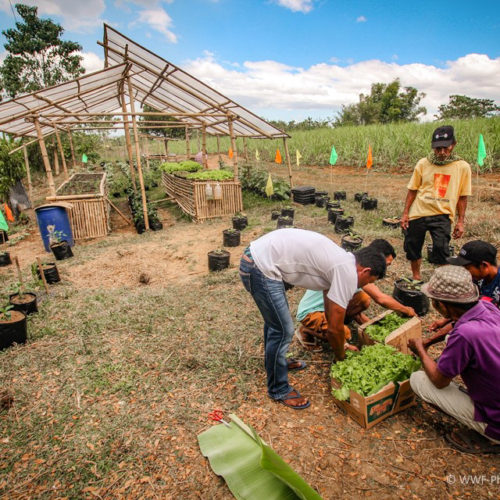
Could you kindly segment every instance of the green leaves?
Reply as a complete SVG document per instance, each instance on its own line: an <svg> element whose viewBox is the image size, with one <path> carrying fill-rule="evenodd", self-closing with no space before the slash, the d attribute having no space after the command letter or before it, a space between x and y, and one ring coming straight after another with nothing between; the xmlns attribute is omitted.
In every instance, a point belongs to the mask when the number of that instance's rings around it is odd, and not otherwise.
<svg viewBox="0 0 500 500"><path fill-rule="evenodd" d="M384 342L385 338L391 333L402 325L407 322L409 318L401 317L395 313L391 313L386 316L376 323L369 326L365 329L366 334L372 339L380 342Z"/></svg>
<svg viewBox="0 0 500 500"><path fill-rule="evenodd" d="M360 352L347 351L345 360L332 365L330 375L342 384L342 388L331 390L334 397L340 400L348 400L351 389L364 397L374 394L390 382L404 381L415 371L420 368L420 361L411 356L400 353L392 346L381 344L364 347Z"/></svg>
<svg viewBox="0 0 500 500"><path fill-rule="evenodd" d="M208 180L221 181L234 179L234 173L223 170L207 170L205 171L192 173L186 176L187 179L200 180Z"/></svg>

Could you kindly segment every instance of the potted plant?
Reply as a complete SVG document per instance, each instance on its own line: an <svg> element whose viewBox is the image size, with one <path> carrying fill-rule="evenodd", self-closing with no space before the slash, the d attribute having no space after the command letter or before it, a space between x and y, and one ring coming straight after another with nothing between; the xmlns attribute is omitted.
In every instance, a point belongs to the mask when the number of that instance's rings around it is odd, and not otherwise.
<svg viewBox="0 0 500 500"><path fill-rule="evenodd" d="M230 254L228 251L221 249L217 249L212 251L208 252L208 266L210 271L219 271L225 269L229 267L230 259Z"/></svg>
<svg viewBox="0 0 500 500"><path fill-rule="evenodd" d="M9 303L13 306L13 310L23 312L26 316L30 314L38 311L37 306L37 297L35 293L31 292L26 292L22 283L20 281L16 286L14 293L9 295Z"/></svg>
<svg viewBox="0 0 500 500"><path fill-rule="evenodd" d="M8 265L11 264L10 253L5 251L6 252L0 252L0 267L3 267Z"/></svg>
<svg viewBox="0 0 500 500"><path fill-rule="evenodd" d="M48 284L53 284L59 282L60 278L58 270L56 264L52 262L42 263L42 268L45 279ZM41 275L40 270L36 262L32 266L32 273L36 278L41 279Z"/></svg>
<svg viewBox="0 0 500 500"><path fill-rule="evenodd" d="M384 218L382 221L382 225L388 227L395 229L399 227L400 227L401 218L397 217L390 217L388 218Z"/></svg>
<svg viewBox="0 0 500 500"><path fill-rule="evenodd" d="M328 209L337 208L341 208L341 205L339 201L329 201L326 203L326 207L327 211Z"/></svg>
<svg viewBox="0 0 500 500"><path fill-rule="evenodd" d="M281 214L281 210L273 210L271 213L271 220L276 220Z"/></svg>
<svg viewBox="0 0 500 500"><path fill-rule="evenodd" d="M355 201L360 202L365 198L368 198L368 193L366 192L357 192L359 193L355 193L354 198Z"/></svg>
<svg viewBox="0 0 500 500"><path fill-rule="evenodd" d="M361 203L361 208L365 210L372 210L377 208L377 206L378 202L376 198L362 198Z"/></svg>
<svg viewBox="0 0 500 500"><path fill-rule="evenodd" d="M363 238L359 235L354 232L350 231L345 235L341 239L341 247L347 251L351 251L350 252L358 250L361 246L363 242Z"/></svg>
<svg viewBox="0 0 500 500"><path fill-rule="evenodd" d="M328 210L328 221L333 224L335 224L337 217L343 215L344 213L344 209L340 208L333 208Z"/></svg>
<svg viewBox="0 0 500 500"><path fill-rule="evenodd" d="M248 225L248 220L247 216L241 213L236 213L232 218L232 220L233 228L241 231L245 229Z"/></svg>
<svg viewBox="0 0 500 500"><path fill-rule="evenodd" d="M148 220L149 226L151 230L156 231L163 229L163 225L159 219L158 213L156 207L148 203L147 206L148 216Z"/></svg>
<svg viewBox="0 0 500 500"><path fill-rule="evenodd" d="M57 261L67 259L73 257L73 254L70 246L67 240L63 238L67 236L63 231L55 230L55 226L47 226L49 233L49 246Z"/></svg>
<svg viewBox="0 0 500 500"><path fill-rule="evenodd" d="M240 238L241 234L239 230L232 228L228 229L223 230L223 246L230 247L235 247L240 245Z"/></svg>
<svg viewBox="0 0 500 500"><path fill-rule="evenodd" d="M429 298L421 290L422 282L406 278L402 278L395 281L393 292L393 297L399 302L408 307L412 307L419 316L427 314L429 307Z"/></svg>
<svg viewBox="0 0 500 500"><path fill-rule="evenodd" d="M9 305L0 308L0 350L8 347L15 343L21 344L26 342L27 338L27 327L26 316L22 312L13 310L13 305Z"/></svg>
<svg viewBox="0 0 500 500"><path fill-rule="evenodd" d="M335 226L335 232L338 233L346 233L350 230L348 229L353 226L354 222L354 218L351 216L344 216L340 215L336 217Z"/></svg>
<svg viewBox="0 0 500 500"><path fill-rule="evenodd" d="M9 240L7 231L1 230L0 231L0 244L6 243Z"/></svg>
<svg viewBox="0 0 500 500"><path fill-rule="evenodd" d="M278 217L277 222L277 229L279 229L289 227L293 227L294 221L294 219L288 216L284 216L282 215Z"/></svg>
<svg viewBox="0 0 500 500"><path fill-rule="evenodd" d="M281 212L281 216L285 217L294 218L294 213L295 211L293 207L289 206L286 206L282 208Z"/></svg>
<svg viewBox="0 0 500 500"><path fill-rule="evenodd" d="M325 195L324 196L316 197L315 199L315 203L317 207L325 207L329 200L329 197Z"/></svg>
<svg viewBox="0 0 500 500"><path fill-rule="evenodd" d="M346 192L344 191L335 191L334 194L334 199L337 200L346 200Z"/></svg>

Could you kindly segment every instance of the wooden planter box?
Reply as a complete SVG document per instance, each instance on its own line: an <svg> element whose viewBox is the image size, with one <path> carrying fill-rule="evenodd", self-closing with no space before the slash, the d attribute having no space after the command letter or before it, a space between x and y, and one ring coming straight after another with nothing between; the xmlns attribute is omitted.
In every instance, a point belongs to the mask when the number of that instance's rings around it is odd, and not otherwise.
<svg viewBox="0 0 500 500"><path fill-rule="evenodd" d="M75 173L57 189L55 197L47 197L47 201L62 201L70 203L73 207L68 213L74 240L78 240L101 237L108 235L110 231L109 222L110 218L109 207L107 200L106 177L106 173ZM94 192L62 194L70 184L78 183L86 180L93 181L98 185Z"/></svg>
<svg viewBox="0 0 500 500"><path fill-rule="evenodd" d="M222 198L218 200L206 200L206 185L211 184L213 188L217 181L202 181L187 179L175 175L162 172L162 183L166 190L167 195L173 198L184 212L198 221L232 214L243 211L242 194L240 182L235 180L218 181L222 189Z"/></svg>
<svg viewBox="0 0 500 500"><path fill-rule="evenodd" d="M391 345L404 354L412 354L407 345L409 338L422 338L422 330L421 321L418 317L408 318L408 321L392 332L387 336L384 343ZM387 315L392 313L394 311L387 310L365 323L358 327L358 333L359 339L362 345L372 345L376 342L368 336L365 331L367 327L381 320Z"/></svg>

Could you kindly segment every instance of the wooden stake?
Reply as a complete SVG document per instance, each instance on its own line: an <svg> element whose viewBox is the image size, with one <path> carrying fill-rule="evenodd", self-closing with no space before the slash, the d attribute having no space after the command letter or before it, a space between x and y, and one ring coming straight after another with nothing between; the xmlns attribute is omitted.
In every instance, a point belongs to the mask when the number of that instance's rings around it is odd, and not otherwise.
<svg viewBox="0 0 500 500"><path fill-rule="evenodd" d="M167 157L168 159L168 138L165 138L164 140L165 150L165 154Z"/></svg>
<svg viewBox="0 0 500 500"><path fill-rule="evenodd" d="M55 129L56 138L60 155L61 157L63 169L65 175L65 179L68 180L69 178L66 161L62 144L59 132L57 127L54 127Z"/></svg>
<svg viewBox="0 0 500 500"><path fill-rule="evenodd" d="M202 130L202 157L203 165L205 169L208 169L208 161L207 150L206 131L206 127L207 126L203 125Z"/></svg>
<svg viewBox="0 0 500 500"><path fill-rule="evenodd" d="M58 176L60 172L59 161L57 150L58 149L54 148L54 171L56 176Z"/></svg>
<svg viewBox="0 0 500 500"><path fill-rule="evenodd" d="M233 128L233 119L231 116L228 121L230 136L231 146L233 153L233 163L234 177L235 181L238 181L238 163L236 145Z"/></svg>
<svg viewBox="0 0 500 500"><path fill-rule="evenodd" d="M137 191L135 172L133 158L132 147L130 133L130 128L128 122L129 119L127 115L123 115L124 127L124 133L125 137L130 169L132 185L135 194ZM125 95L123 87L121 93L122 108L123 112L127 112L127 107L125 101Z"/></svg>
<svg viewBox="0 0 500 500"><path fill-rule="evenodd" d="M126 224L133 225L133 222L129 219L118 209L116 205L114 205L108 197L106 197L106 201L109 203L112 208L116 210L119 215L128 223Z"/></svg>
<svg viewBox="0 0 500 500"><path fill-rule="evenodd" d="M243 143L244 153L245 161L248 162L248 157L247 144L246 137L243 137Z"/></svg>
<svg viewBox="0 0 500 500"><path fill-rule="evenodd" d="M287 141L285 137L284 136L283 140L286 158L287 162L289 177L290 183L290 187L293 188L294 187L293 183L292 172L291 161L289 153Z"/></svg>
<svg viewBox="0 0 500 500"><path fill-rule="evenodd" d="M30 202L33 208L33 195L31 178L29 161L28 159L28 155L26 146L24 146L23 149L24 158L26 170L28 185L28 190Z"/></svg>
<svg viewBox="0 0 500 500"><path fill-rule="evenodd" d="M142 170L140 153L139 140L136 118L135 113L135 109L133 93L133 89L130 76L127 77L129 100L130 107L132 114L133 112L132 118L136 155L138 174L142 200L145 229L150 230L147 209L147 202L143 177Z"/></svg>
<svg viewBox="0 0 500 500"><path fill-rule="evenodd" d="M49 188L50 194L55 197L56 192L50 163L46 147L38 118L34 118L34 124L36 129L43 160L44 165L46 172Z"/></svg>
<svg viewBox="0 0 500 500"><path fill-rule="evenodd" d="M47 295L49 295L49 290L47 282L43 271L43 267L41 261L39 257L36 257L36 262L37 260L38 267Z"/></svg>
<svg viewBox="0 0 500 500"><path fill-rule="evenodd" d="M185 128L186 150L186 159L189 160L190 152L189 132L189 130L187 126Z"/></svg>
<svg viewBox="0 0 500 500"><path fill-rule="evenodd" d="M67 131L70 146L72 161L72 167L75 168L76 168L76 161L74 147L72 137L71 130L68 126Z"/></svg>
<svg viewBox="0 0 500 500"><path fill-rule="evenodd" d="M20 294L23 295L23 291L22 290L23 286L23 282L22 275L18 258L19 257L15 256L14 259L16 265L18 276L18 280L20 284Z"/></svg>

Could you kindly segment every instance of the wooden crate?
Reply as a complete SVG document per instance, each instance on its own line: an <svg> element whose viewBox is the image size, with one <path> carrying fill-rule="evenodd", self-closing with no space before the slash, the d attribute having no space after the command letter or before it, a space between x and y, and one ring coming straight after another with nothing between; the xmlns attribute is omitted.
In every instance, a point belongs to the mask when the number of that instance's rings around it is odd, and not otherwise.
<svg viewBox="0 0 500 500"><path fill-rule="evenodd" d="M421 321L419 317L408 318L408 321L392 332L385 338L385 343L393 346L401 352L405 354L412 354L407 345L409 338L422 338L422 330ZM394 311L387 310L365 323L359 326L358 331L359 338L362 345L372 345L376 342L368 336L365 331L367 327L379 321L387 315L392 313Z"/></svg>
<svg viewBox="0 0 500 500"><path fill-rule="evenodd" d="M222 198L219 200L207 200L206 195L206 185L211 184L213 188L217 182L215 181L202 181L187 179L175 175L162 172L162 183L166 190L167 194L173 198L185 213L189 215L198 221L232 214L242 211L243 207L241 186L239 182L234 180L222 181L218 181L222 189Z"/></svg>
<svg viewBox="0 0 500 500"><path fill-rule="evenodd" d="M50 201L62 201L70 203L73 207L68 213L69 218L74 240L78 240L101 237L108 235L110 231L109 220L110 222L110 209L107 200L106 177L106 173L78 174L72 176L57 189L55 197L46 197ZM77 194L69 194L65 195L59 194L65 186L73 181L78 180L79 176L95 176L99 178L99 187L97 193Z"/></svg>

